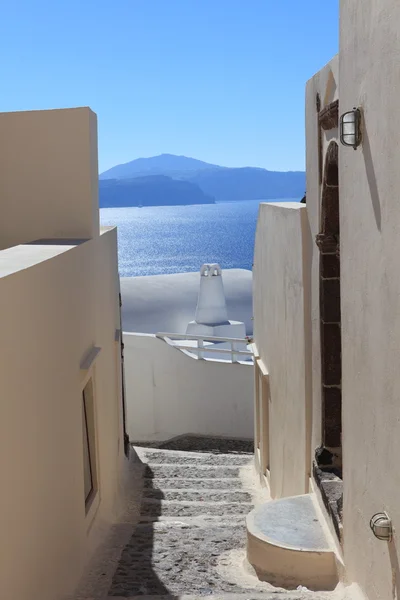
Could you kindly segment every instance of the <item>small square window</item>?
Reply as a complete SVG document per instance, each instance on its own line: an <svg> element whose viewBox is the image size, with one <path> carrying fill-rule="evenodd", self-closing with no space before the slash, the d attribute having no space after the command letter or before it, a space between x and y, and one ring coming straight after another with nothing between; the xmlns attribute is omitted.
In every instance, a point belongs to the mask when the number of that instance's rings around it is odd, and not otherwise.
<svg viewBox="0 0 400 600"><path fill-rule="evenodd" d="M91 378L83 390L82 397L82 411L83 433L83 455L84 477L84 492L86 511L88 511L93 498L97 490L96 448L95 443L94 401L93 392L93 384Z"/></svg>

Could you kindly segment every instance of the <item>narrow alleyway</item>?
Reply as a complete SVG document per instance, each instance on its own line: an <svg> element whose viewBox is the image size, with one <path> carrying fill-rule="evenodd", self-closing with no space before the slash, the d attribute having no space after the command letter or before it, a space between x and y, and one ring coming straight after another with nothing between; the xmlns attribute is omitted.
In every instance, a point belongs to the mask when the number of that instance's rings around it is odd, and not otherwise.
<svg viewBox="0 0 400 600"><path fill-rule="evenodd" d="M280 590L266 583L260 582L245 561L246 532L245 517L254 504L263 500L264 496L255 482L252 460L251 446L245 442L183 438L167 445L168 449L136 447L139 471L136 475L141 487L139 501L133 501L124 523L117 524L108 545L97 557L97 563L92 569L75 600L115 600L121 598L143 600L184 597L198 598L206 596L216 598L246 600L252 598L297 600L303 598L315 600L331 598L332 594Z"/></svg>

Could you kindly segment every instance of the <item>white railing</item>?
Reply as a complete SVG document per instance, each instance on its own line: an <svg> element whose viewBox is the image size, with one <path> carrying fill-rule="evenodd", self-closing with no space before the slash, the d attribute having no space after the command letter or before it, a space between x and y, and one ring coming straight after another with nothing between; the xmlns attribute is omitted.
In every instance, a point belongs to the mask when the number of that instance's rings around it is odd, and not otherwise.
<svg viewBox="0 0 400 600"><path fill-rule="evenodd" d="M240 357L253 358L253 350L241 350L236 346L247 346L251 343L251 339L241 338L233 338L197 335L168 333L161 332L156 334L157 338L161 339L173 347L189 355L194 353L200 361L206 359L205 354L217 354L230 355L231 363L236 363L240 361ZM179 344L174 340L197 341L197 345L191 345ZM231 348L221 348L213 344L229 344ZM210 345L205 345L205 342L210 342Z"/></svg>

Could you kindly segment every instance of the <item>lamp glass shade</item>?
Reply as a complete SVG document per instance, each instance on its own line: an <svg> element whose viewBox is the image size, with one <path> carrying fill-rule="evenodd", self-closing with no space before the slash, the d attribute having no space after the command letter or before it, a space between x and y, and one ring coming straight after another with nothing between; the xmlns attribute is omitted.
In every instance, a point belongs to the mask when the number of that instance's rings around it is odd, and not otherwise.
<svg viewBox="0 0 400 600"><path fill-rule="evenodd" d="M350 146L354 148L358 146L360 142L359 135L359 116L360 114L358 108L343 114L340 120L340 139L343 145Z"/></svg>

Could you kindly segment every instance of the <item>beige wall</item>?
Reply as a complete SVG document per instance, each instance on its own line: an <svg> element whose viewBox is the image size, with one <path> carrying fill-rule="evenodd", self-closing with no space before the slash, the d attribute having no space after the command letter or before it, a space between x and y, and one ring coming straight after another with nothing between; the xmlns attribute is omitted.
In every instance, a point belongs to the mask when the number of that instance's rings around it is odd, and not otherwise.
<svg viewBox="0 0 400 600"><path fill-rule="evenodd" d="M122 412L120 347L115 335L119 325L117 244L116 229L104 228L99 236L97 185L97 139L96 116L87 108L69 110L0 114L0 249L0 378L0 452L2 536L0 542L0 597L12 600L60 600L73 591L92 553L124 507L125 494L128 490L128 462L124 454ZM83 443L82 390L91 376L94 384L94 418L98 488L89 509L85 505L83 473ZM82 362L93 347L102 349L88 370L82 370ZM48 240L32 244L37 239Z"/></svg>
<svg viewBox="0 0 400 600"><path fill-rule="evenodd" d="M342 0L340 28L340 114L359 105L364 115L362 147L356 150L339 146L342 361L343 480L344 490L343 526L344 576L348 583L357 583L370 600L384 600L400 595L399 540L400 517L398 459L400 448L399 433L400 345L399 296L400 212L398 208L398 191L400 187L400 170L398 166L400 123L398 116L398 98L400 90L400 64L397 57L400 44L400 4L394 0L360 3ZM274 373L280 372L274 362L288 355L284 343L287 334L280 323L291 330L294 308L282 314L293 294L292 290L282 290L288 271L286 250L282 249L277 265L269 266L280 243L274 237L276 231L291 241L291 253L299 244L298 237L286 222L283 229L271 220L269 241L261 212L257 229L255 271L255 341L268 367L271 389L270 430L274 413L279 414L274 404L274 393L282 394L288 378L281 377L279 387L274 382ZM338 59L336 58L307 84L306 112L307 148L307 210L312 242L311 278L312 352L312 451L321 443L321 375L319 329L319 253L314 241L320 230L320 187L316 93L320 95L322 107L338 97ZM394 526L394 538L391 544L375 539L368 523L375 512L388 511ZM294 434L290 429L291 413L283 415L286 431L282 429L280 469L284 479L291 466L284 463L285 453L290 451ZM337 130L321 134L323 151L338 134ZM271 441L271 481L273 486L274 449L278 446ZM265 235L264 266L260 249L261 235ZM282 279L277 288L273 284L278 275L271 276L275 268ZM296 379L301 362L289 373ZM303 431L301 419L297 430Z"/></svg>
<svg viewBox="0 0 400 600"><path fill-rule="evenodd" d="M89 239L99 234L97 145L97 116L88 108L7 113L0 113L0 249L42 238L62 238Z"/></svg>
<svg viewBox="0 0 400 600"><path fill-rule="evenodd" d="M124 333L124 347L126 386L126 396L128 427L130 437L133 441L159 439L167 439L176 435L187 434L215 435L238 438L252 438L254 421L253 412L253 365L193 359L152 335Z"/></svg>
<svg viewBox="0 0 400 600"><path fill-rule="evenodd" d="M400 330L399 307L400 283L400 219L399 200L400 180L399 157L400 122L399 117L400 73L399 51L400 45L400 3L396 0L355 3L351 0L341 0L340 68L340 94L341 112L360 106L365 116L362 147L357 150L340 147L340 209L342 281L343 430L344 480L344 553L348 579L359 583L371 600L396 597L400 594L399 551L400 542L397 532L391 545L374 538L369 527L369 519L376 511L387 510L393 521L395 532L400 530L399 428L400 416L399 392L400 388Z"/></svg>
<svg viewBox="0 0 400 600"><path fill-rule="evenodd" d="M260 204L255 244L254 281L253 299L254 305L254 340L261 360L268 370L270 388L269 423L270 490L273 498L305 493L308 489L308 479L310 468L310 411L311 389L310 331L309 264L310 235L306 207L298 203Z"/></svg>
<svg viewBox="0 0 400 600"><path fill-rule="evenodd" d="M118 365L118 345L115 341L117 306L116 229L76 247L65 247L61 254L0 279L0 376L2 401L0 423L2 491L0 498L0 512L3 516L0 546L0 598L55 600L73 589L91 552L121 509L120 494L123 483L123 469L127 462L123 453ZM92 371L94 379L99 493L86 517L83 484L82 391L87 374L80 370L80 362L92 345L102 347ZM31 246L39 258L42 246Z"/></svg>
<svg viewBox="0 0 400 600"><path fill-rule="evenodd" d="M306 171L307 211L312 242L310 246L311 258L311 303L312 367L312 433L311 446L312 454L321 444L322 423L321 400L321 355L320 332L320 305L319 295L320 279L319 262L320 256L318 247L315 243L316 236L321 230L321 192L318 126L318 119L316 105L316 98L319 93L321 109L338 99L339 87L339 79L338 74L339 62L338 55L308 82L306 88ZM324 156L330 141L338 137L338 129L328 131L321 131L322 156Z"/></svg>

